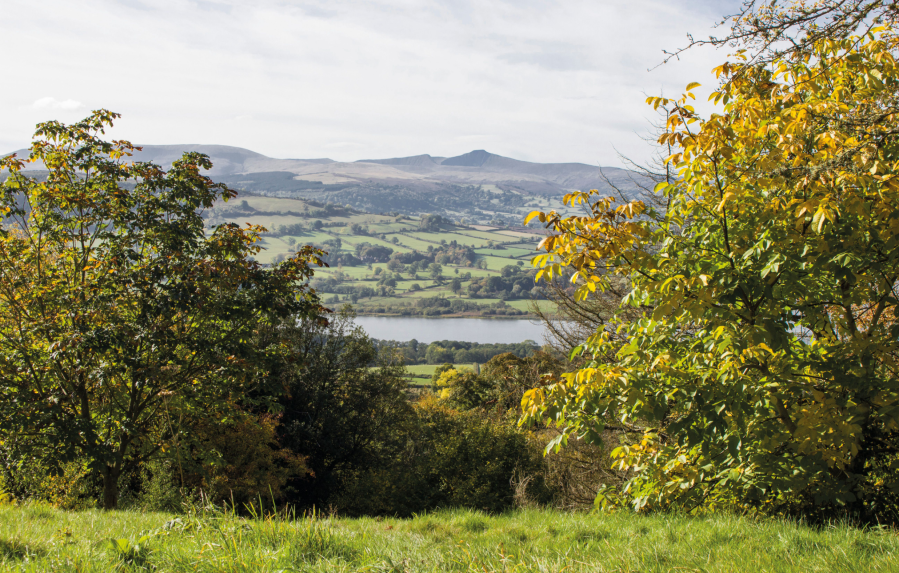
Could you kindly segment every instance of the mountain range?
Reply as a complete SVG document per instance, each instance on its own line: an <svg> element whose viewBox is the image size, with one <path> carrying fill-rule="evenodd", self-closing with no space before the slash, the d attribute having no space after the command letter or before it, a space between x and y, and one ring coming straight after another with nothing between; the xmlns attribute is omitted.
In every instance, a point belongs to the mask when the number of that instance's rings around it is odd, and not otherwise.
<svg viewBox="0 0 899 573"><path fill-rule="evenodd" d="M609 182L626 192L648 182L634 172L618 168L592 166L581 163L537 163L518 160L479 150L452 157L436 157L426 154L407 157L340 162L329 159L275 159L243 148L220 145L187 145L146 145L134 155L134 160L149 161L167 167L185 151L202 152L210 157L214 167L208 173L212 178L248 193L287 197L305 197L337 202L376 212L395 211L406 213L443 212L450 214L469 214L469 218L477 220L506 215L516 218L530 199L558 199L571 190L601 189L611 191ZM27 169L43 169L41 164L29 164ZM28 150L19 150L19 157L27 157Z"/></svg>

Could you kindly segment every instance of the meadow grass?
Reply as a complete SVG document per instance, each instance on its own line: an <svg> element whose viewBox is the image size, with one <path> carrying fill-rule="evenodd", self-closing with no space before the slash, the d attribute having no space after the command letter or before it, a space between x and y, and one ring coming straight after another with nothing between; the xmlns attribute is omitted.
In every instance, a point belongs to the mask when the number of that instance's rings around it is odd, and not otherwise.
<svg viewBox="0 0 899 573"><path fill-rule="evenodd" d="M446 240L447 244L452 238L454 233L447 231L436 232L420 231L411 231L407 234L414 238L436 247L440 244L441 239Z"/></svg>
<svg viewBox="0 0 899 573"><path fill-rule="evenodd" d="M322 243L327 240L335 238L335 235L327 232L319 231L307 231L300 236L295 236L298 245L301 245L317 243Z"/></svg>
<svg viewBox="0 0 899 573"><path fill-rule="evenodd" d="M442 239L446 240L448 243L454 240L460 245L469 246L477 248L482 246L486 246L487 241L479 238L466 236L460 233L445 233L447 234L431 235L436 238L429 240L435 240L438 242Z"/></svg>
<svg viewBox="0 0 899 573"><path fill-rule="evenodd" d="M386 236L392 241L393 236L398 239L399 244L408 248L420 251L426 251L429 245L433 247L436 245L416 239L404 234L391 234Z"/></svg>
<svg viewBox="0 0 899 573"><path fill-rule="evenodd" d="M485 242L491 240L497 243L514 243L521 242L521 238L502 235L495 232L471 230L466 230L462 231L458 231L457 234L475 238L483 239ZM540 239L536 238L534 242L537 243Z"/></svg>
<svg viewBox="0 0 899 573"><path fill-rule="evenodd" d="M409 225L401 223L384 223L382 224L374 224L368 225L370 233L377 235L383 234L388 235L401 232L408 232L416 229L418 225Z"/></svg>
<svg viewBox="0 0 899 573"><path fill-rule="evenodd" d="M469 510L444 510L407 519L335 518L312 515L250 519L215 510L194 510L182 515L131 511L105 512L94 510L68 512L37 504L0 507L0 571L45 572L59 571L258 572L485 572L663 572L686 571L717 572L873 572L899 570L899 537L890 529L857 529L841 523L815 529L789 521L720 515L701 518L668 515L584 514L534 509L491 515Z"/></svg>
<svg viewBox="0 0 899 573"><path fill-rule="evenodd" d="M511 301L506 301L507 305L518 310L529 311L532 303L536 303L539 308L544 312L549 313L555 312L557 306L552 301L544 300L530 301L532 300L515 300Z"/></svg>
<svg viewBox="0 0 899 573"><path fill-rule="evenodd" d="M315 276L324 278L333 275L339 270L343 272L344 276L352 280L360 280L370 278L373 276L373 268L371 271L364 266L355 266L351 267L344 267L342 268L334 267L315 269ZM371 285L361 285L364 286L373 286Z"/></svg>
<svg viewBox="0 0 899 573"><path fill-rule="evenodd" d="M505 230L500 230L495 232L498 234L503 235L520 239L535 239L539 241L543 237L537 234L521 232L517 231Z"/></svg>
<svg viewBox="0 0 899 573"><path fill-rule="evenodd" d="M507 259L523 257L536 254L533 249L508 248L500 249L495 249L484 248L482 249L476 249L475 252L479 255L502 257ZM509 261L509 264L514 264L516 261Z"/></svg>
<svg viewBox="0 0 899 573"><path fill-rule="evenodd" d="M481 255L481 260L487 261L488 269L500 271L504 266L511 265L515 266L517 261L507 258L499 256Z"/></svg>
<svg viewBox="0 0 899 573"><path fill-rule="evenodd" d="M352 235L348 230L338 235L342 242L353 247L352 249L348 248L341 249L348 252L354 252L355 245L362 243L367 243L371 245L376 245L390 248L395 252L411 252L411 249L400 244L395 244L390 241L384 240L374 236L366 235Z"/></svg>
<svg viewBox="0 0 899 573"><path fill-rule="evenodd" d="M487 269L474 269L470 267L465 267L463 270L466 272L471 272L473 278L481 278L489 276L493 276L497 275L501 272L497 270ZM509 261L510 265L513 261Z"/></svg>

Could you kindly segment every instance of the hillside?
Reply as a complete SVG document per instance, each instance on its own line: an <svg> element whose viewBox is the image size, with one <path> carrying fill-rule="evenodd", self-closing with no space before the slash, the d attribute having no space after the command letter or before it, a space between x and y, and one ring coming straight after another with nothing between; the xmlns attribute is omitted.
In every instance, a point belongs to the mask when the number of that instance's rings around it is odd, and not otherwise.
<svg viewBox="0 0 899 573"><path fill-rule="evenodd" d="M185 151L195 151L207 154L214 162L209 176L245 193L275 197L306 198L344 205L375 213L394 212L410 215L438 213L457 221L485 224L496 223L517 225L526 213L536 208L562 208L559 199L570 190L598 189L610 194L615 193L609 182L629 195L637 194L640 185L651 187L650 183L633 172L624 169L593 166L580 163L536 163L521 161L480 150L449 158L435 157L426 154L409 157L340 162L329 159L276 159L242 148L219 145L146 145L133 158L168 166ZM44 166L33 163L27 169L38 170ZM18 150L19 157L27 157L27 150Z"/></svg>

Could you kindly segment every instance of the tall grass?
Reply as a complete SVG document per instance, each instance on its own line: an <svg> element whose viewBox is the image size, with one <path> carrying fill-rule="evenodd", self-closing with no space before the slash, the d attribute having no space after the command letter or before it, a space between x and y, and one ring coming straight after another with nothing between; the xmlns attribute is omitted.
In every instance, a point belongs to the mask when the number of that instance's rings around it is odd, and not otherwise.
<svg viewBox="0 0 899 573"><path fill-rule="evenodd" d="M816 529L788 521L722 516L695 518L668 515L638 516L624 513L592 515L530 509L492 516L469 510L445 510L410 519L332 518L315 514L244 517L209 508L194 509L180 516L161 513L83 511L68 512L37 504L0 507L0 571L50 572L57 571L283 572L433 572L437 571L500 572L655 572L684 571L723 572L817 572L899 571L899 536L889 529L858 529L840 523Z"/></svg>

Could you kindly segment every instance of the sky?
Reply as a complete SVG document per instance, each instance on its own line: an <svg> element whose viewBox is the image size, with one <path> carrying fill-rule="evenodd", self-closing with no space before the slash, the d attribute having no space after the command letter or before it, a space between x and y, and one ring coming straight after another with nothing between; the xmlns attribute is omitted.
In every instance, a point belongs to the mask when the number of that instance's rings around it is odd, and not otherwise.
<svg viewBox="0 0 899 573"><path fill-rule="evenodd" d="M218 144L244 147L275 158L328 158L343 161L416 155L452 156L478 149L529 161L621 166L617 152L642 161L655 150L642 139L656 116L644 102L647 95L677 95L691 81L700 81L707 96L715 82L710 70L726 59L727 53L708 49L690 50L677 61L660 66L664 51L685 46L687 33L707 38L715 24L737 7L735 0L339 0L4 0L0 24L0 45L4 45L5 90L0 91L0 152L26 147L38 122L54 119L72 123L100 107L123 114L108 136L142 144Z"/></svg>

